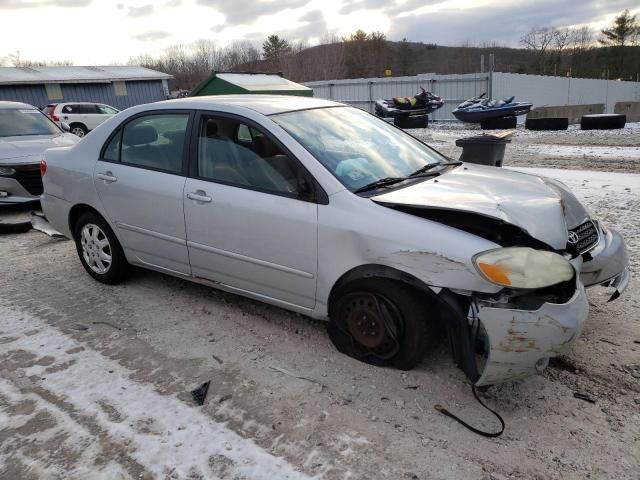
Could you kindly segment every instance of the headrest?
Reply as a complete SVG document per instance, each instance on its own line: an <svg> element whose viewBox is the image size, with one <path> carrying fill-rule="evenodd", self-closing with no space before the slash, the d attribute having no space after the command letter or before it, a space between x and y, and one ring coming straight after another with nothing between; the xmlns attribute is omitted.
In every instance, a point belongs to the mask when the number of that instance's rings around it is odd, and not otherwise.
<svg viewBox="0 0 640 480"><path fill-rule="evenodd" d="M280 150L276 144L262 135L256 135L253 139L257 152L264 158L272 157L281 153Z"/></svg>
<svg viewBox="0 0 640 480"><path fill-rule="evenodd" d="M208 120L206 124L205 135L207 137L214 137L218 136L218 125L216 121L214 120Z"/></svg>
<svg viewBox="0 0 640 480"><path fill-rule="evenodd" d="M157 131L152 126L146 125L138 125L131 128L124 128L123 144L129 146L136 146L149 144L157 140L158 136Z"/></svg>

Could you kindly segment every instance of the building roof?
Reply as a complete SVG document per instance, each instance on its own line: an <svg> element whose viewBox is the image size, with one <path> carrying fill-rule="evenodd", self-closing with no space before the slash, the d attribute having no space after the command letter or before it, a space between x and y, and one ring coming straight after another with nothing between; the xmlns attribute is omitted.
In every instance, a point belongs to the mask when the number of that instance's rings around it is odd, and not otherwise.
<svg viewBox="0 0 640 480"><path fill-rule="evenodd" d="M246 108L265 115L269 115L298 110L346 106L343 104L328 100L318 98L288 95L269 95L259 94L253 95L240 94L236 95L218 95L189 97L158 102L139 106L134 108L140 110L162 109L171 108L177 109L182 108L186 109L213 110L221 106Z"/></svg>
<svg viewBox="0 0 640 480"><path fill-rule="evenodd" d="M13 84L73 83L107 83L115 81L150 80L169 79L173 76L139 66L61 66L59 67L0 67L0 85Z"/></svg>
<svg viewBox="0 0 640 480"><path fill-rule="evenodd" d="M208 78L204 80L192 90L191 95L195 96L216 94L257 93L276 94L280 92L288 92L293 95L312 95L313 90L305 86L291 81L278 74L260 73L218 72L213 72Z"/></svg>

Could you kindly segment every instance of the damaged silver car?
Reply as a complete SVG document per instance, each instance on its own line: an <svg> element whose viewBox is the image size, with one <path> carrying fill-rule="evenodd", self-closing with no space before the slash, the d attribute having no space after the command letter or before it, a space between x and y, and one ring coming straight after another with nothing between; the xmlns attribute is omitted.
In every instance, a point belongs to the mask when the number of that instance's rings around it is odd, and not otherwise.
<svg viewBox="0 0 640 480"><path fill-rule="evenodd" d="M627 253L621 236L592 217L562 183L538 176L452 161L416 139L366 112L334 102L300 97L249 95L191 98L134 107L111 118L75 147L50 149L42 166L44 183L42 206L53 227L75 241L81 263L92 278L111 285L125 280L132 264L194 281L328 321L329 336L341 352L366 362L409 370L422 361L439 324L445 328L453 357L474 385L486 385L525 376L545 368L549 358L570 350L589 312L584 286L613 286L617 297L629 282Z"/></svg>

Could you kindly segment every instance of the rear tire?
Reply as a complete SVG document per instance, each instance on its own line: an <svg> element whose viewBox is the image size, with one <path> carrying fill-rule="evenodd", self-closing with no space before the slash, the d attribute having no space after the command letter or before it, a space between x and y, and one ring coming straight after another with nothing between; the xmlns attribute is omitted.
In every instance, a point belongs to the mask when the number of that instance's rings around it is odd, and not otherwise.
<svg viewBox="0 0 640 480"><path fill-rule="evenodd" d="M74 123L70 125L70 133L71 133L81 138L85 136L88 132L88 130L86 126L82 124L78 123Z"/></svg>
<svg viewBox="0 0 640 480"><path fill-rule="evenodd" d="M340 352L366 363L379 366L392 366L401 370L410 370L420 363L429 348L432 330L428 310L429 303L424 295L408 286L393 280L377 278L369 278L354 281L341 288L330 306L330 322L327 326L329 337Z"/></svg>
<svg viewBox="0 0 640 480"><path fill-rule="evenodd" d="M79 217L74 229L74 237L78 254L81 262L86 271L97 281L107 284L116 284L125 280L130 275L130 268L120 244L112 230L105 220L95 212L86 212Z"/></svg>

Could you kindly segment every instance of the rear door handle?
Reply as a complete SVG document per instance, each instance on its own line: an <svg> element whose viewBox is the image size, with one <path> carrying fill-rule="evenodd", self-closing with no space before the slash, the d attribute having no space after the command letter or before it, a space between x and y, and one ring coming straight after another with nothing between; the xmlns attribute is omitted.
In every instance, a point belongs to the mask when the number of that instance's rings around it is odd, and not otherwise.
<svg viewBox="0 0 640 480"><path fill-rule="evenodd" d="M96 174L96 177L106 182L107 183L112 183L117 181L117 177L116 177L109 171L105 172Z"/></svg>
<svg viewBox="0 0 640 480"><path fill-rule="evenodd" d="M186 196L190 199L199 202L208 203L212 202L212 198L206 195L206 192L202 191L203 190L199 190L195 192L189 192Z"/></svg>

